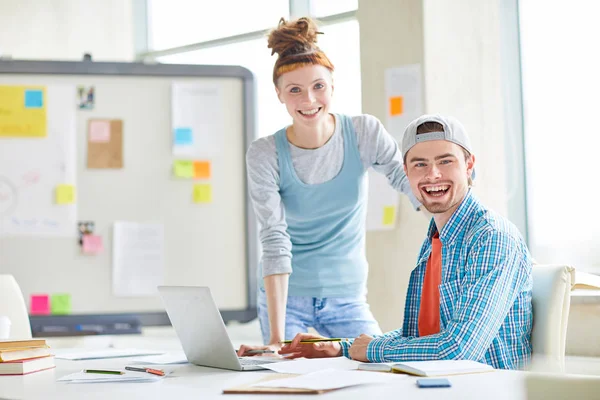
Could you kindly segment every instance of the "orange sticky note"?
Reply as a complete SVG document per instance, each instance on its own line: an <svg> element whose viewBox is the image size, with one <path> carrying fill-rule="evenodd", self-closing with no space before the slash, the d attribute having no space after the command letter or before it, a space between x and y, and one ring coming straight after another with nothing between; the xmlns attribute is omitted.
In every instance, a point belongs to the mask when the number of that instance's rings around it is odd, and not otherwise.
<svg viewBox="0 0 600 400"><path fill-rule="evenodd" d="M394 206L386 206L384 207L383 218L383 225L386 226L393 225L395 221L396 217L396 207Z"/></svg>
<svg viewBox="0 0 600 400"><path fill-rule="evenodd" d="M194 203L208 203L212 202L212 186L209 184L195 184L193 190L193 199Z"/></svg>
<svg viewBox="0 0 600 400"><path fill-rule="evenodd" d="M60 184L56 186L55 192L55 196L56 204L71 204L75 203L75 186L66 184Z"/></svg>
<svg viewBox="0 0 600 400"><path fill-rule="evenodd" d="M199 179L210 179L211 173L211 163L208 161L194 161L193 168L194 166L194 178Z"/></svg>
<svg viewBox="0 0 600 400"><path fill-rule="evenodd" d="M392 116L398 116L402 114L403 112L403 97L401 96L397 96L395 97L391 97L389 103L390 101L390 106L389 108L391 117Z"/></svg>

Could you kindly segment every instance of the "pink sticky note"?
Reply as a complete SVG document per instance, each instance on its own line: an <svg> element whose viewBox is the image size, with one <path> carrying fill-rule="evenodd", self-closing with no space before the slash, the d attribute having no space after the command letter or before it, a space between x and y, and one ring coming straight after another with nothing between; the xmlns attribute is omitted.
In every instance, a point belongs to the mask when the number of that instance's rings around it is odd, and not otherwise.
<svg viewBox="0 0 600 400"><path fill-rule="evenodd" d="M103 241L101 236L97 235L89 234L84 234L82 240L82 248L84 254L97 254L103 251Z"/></svg>
<svg viewBox="0 0 600 400"><path fill-rule="evenodd" d="M110 121L106 120L94 120L90 122L89 131L89 142L110 142Z"/></svg>
<svg viewBox="0 0 600 400"><path fill-rule="evenodd" d="M46 294L32 294L30 298L30 315L50 315L50 297Z"/></svg>

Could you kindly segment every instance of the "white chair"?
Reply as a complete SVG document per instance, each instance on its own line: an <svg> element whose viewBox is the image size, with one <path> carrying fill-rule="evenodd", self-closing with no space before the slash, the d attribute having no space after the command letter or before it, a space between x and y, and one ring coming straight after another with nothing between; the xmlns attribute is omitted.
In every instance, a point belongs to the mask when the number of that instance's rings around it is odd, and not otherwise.
<svg viewBox="0 0 600 400"><path fill-rule="evenodd" d="M10 319L11 323L10 338L17 339L27 339L32 337L30 324L26 304L19 286L12 275L0 275L0 315L5 315Z"/></svg>
<svg viewBox="0 0 600 400"><path fill-rule="evenodd" d="M579 289L591 289L598 290L600 286L600 277L582 272L576 272L573 267L562 265L534 265L532 270L533 280L532 300L533 306L533 326L531 338L533 362L530 369L547 372L564 372L565 353L571 294L572 290Z"/></svg>
<svg viewBox="0 0 600 400"><path fill-rule="evenodd" d="M532 270L533 284L532 296L533 312L533 326L531 338L533 362L531 369L562 372L564 368L564 363L567 329L570 304L570 295L572 283L575 279L575 272L573 267L561 265L534 265Z"/></svg>

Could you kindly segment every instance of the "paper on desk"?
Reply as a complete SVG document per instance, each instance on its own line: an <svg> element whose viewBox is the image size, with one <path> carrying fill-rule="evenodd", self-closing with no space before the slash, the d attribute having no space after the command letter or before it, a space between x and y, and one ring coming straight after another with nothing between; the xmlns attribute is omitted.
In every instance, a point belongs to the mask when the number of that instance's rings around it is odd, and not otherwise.
<svg viewBox="0 0 600 400"><path fill-rule="evenodd" d="M117 358L148 355L157 355L165 353L161 351L157 351L134 349L114 349L106 349L87 351L76 352L76 351L69 351L54 350L56 360L57 359L78 360L104 359L109 358Z"/></svg>
<svg viewBox="0 0 600 400"><path fill-rule="evenodd" d="M351 360L345 357L336 357L334 358L325 358L307 359L303 358L295 360L261 365L263 367L279 373L306 374L323 370L335 370L339 371L350 370L356 370L359 362Z"/></svg>
<svg viewBox="0 0 600 400"><path fill-rule="evenodd" d="M174 352L155 356L150 356L134 360L130 363L137 364L154 364L158 365L179 364L183 364L188 363L187 358L183 352Z"/></svg>
<svg viewBox="0 0 600 400"><path fill-rule="evenodd" d="M152 382L159 381L165 377L142 372L128 371L124 371L125 373L121 375L110 375L104 374L86 373L81 371L79 372L73 373L60 378L57 380L58 382L77 383L92 383L115 382Z"/></svg>
<svg viewBox="0 0 600 400"><path fill-rule="evenodd" d="M304 389L321 390L335 389L364 384L389 383L405 379L407 376L391 374L381 374L363 371L345 370L323 370L291 378L275 379L271 381L261 382L256 383L250 386L263 387L278 387Z"/></svg>

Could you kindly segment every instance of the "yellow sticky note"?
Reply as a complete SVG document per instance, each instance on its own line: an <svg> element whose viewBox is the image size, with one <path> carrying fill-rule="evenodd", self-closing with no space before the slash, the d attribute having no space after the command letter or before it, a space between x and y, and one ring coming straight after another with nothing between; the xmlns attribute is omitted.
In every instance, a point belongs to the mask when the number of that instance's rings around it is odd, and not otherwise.
<svg viewBox="0 0 600 400"><path fill-rule="evenodd" d="M211 165L210 161L195 161L194 164L194 178L199 179L210 179L211 173Z"/></svg>
<svg viewBox="0 0 600 400"><path fill-rule="evenodd" d="M396 207L394 206L386 206L384 207L383 218L383 225L386 226L393 225L395 221L396 217Z"/></svg>
<svg viewBox="0 0 600 400"><path fill-rule="evenodd" d="M194 203L212 203L212 186L209 184L195 184L193 190L193 199Z"/></svg>
<svg viewBox="0 0 600 400"><path fill-rule="evenodd" d="M40 87L18 86L6 86L0 85L0 137L47 137L46 96L46 88L41 86Z"/></svg>
<svg viewBox="0 0 600 400"><path fill-rule="evenodd" d="M182 160L176 160L173 167L174 175L179 178L194 178L194 164L192 161Z"/></svg>
<svg viewBox="0 0 600 400"><path fill-rule="evenodd" d="M390 102L389 108L390 116L397 116L402 115L403 111L403 97L401 96L397 96L395 97L391 97L389 100L389 104Z"/></svg>
<svg viewBox="0 0 600 400"><path fill-rule="evenodd" d="M62 184L56 186L55 195L56 204L71 204L75 203L76 194L74 185Z"/></svg>

